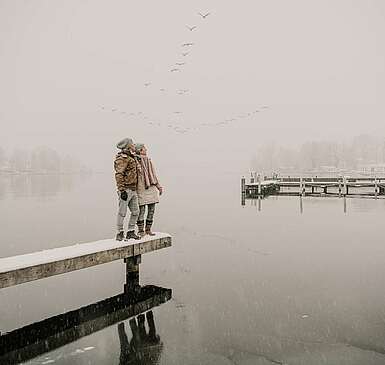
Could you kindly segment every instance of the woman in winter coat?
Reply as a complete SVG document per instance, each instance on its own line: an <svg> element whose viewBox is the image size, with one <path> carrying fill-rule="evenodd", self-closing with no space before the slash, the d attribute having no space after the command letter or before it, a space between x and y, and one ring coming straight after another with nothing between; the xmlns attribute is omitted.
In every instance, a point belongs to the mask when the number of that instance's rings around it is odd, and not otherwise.
<svg viewBox="0 0 385 365"><path fill-rule="evenodd" d="M155 210L155 204L159 203L159 195L162 195L163 189L159 182L151 159L147 155L147 150L144 144L135 144L137 154L139 158L141 168L138 177L138 182L137 191L139 202L139 209L140 207L139 217L137 222L138 228L138 234L142 237L146 234L151 236L155 235L151 230L153 222ZM145 220L146 205L147 207L147 215Z"/></svg>

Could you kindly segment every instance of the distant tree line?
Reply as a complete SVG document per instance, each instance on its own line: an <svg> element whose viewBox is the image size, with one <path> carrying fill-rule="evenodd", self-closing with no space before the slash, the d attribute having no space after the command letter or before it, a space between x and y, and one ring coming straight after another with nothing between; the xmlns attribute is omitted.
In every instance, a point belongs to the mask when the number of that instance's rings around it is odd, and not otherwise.
<svg viewBox="0 0 385 365"><path fill-rule="evenodd" d="M330 141L308 141L296 147L286 147L271 143L260 147L252 158L251 164L251 168L256 171L274 172L287 171L348 170L357 170L364 166L385 164L385 138L376 137L367 135L361 135L354 138L349 143L341 143Z"/></svg>
<svg viewBox="0 0 385 365"><path fill-rule="evenodd" d="M89 172L89 169L80 162L71 156L67 155L63 156L53 149L48 147L38 147L32 150L16 149L8 153L4 148L0 146L0 172L11 173L68 173Z"/></svg>

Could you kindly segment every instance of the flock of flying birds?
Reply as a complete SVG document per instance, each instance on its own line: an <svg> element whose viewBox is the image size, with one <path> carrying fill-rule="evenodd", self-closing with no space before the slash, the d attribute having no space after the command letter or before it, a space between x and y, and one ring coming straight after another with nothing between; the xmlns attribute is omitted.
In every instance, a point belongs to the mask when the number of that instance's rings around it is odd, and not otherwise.
<svg viewBox="0 0 385 365"><path fill-rule="evenodd" d="M249 118L262 111L267 109L269 106L264 105L250 112L242 113L220 121L214 122L206 122L191 126L182 126L181 123L168 121L170 122L162 123L153 120L141 111L137 112L127 112L114 107L101 106L101 110L111 112L131 117L135 117L135 119L141 118L141 122L145 123L151 126L166 127L175 131L174 132L182 134L197 130L204 127L227 125L245 118ZM186 42L181 45L183 49L181 56L185 59L190 55L192 47L194 46L194 42ZM183 67L187 63L184 61L178 61L170 68L169 72L174 73L178 73L183 71ZM186 95L191 91L187 88L175 90L178 95ZM199 11L198 15L204 20L212 13L209 12L203 13ZM184 113L180 111L173 111L171 119L175 119L178 115L180 116ZM196 25L191 26L185 25L189 32L193 32L199 27ZM150 88L154 87L152 82L148 81L143 84L145 88ZM165 88L159 88L159 92L166 92Z"/></svg>
<svg viewBox="0 0 385 365"><path fill-rule="evenodd" d="M180 56L182 56L182 60L180 60L174 64L170 67L169 72L177 74L178 73L183 72L183 66L187 64L186 60L191 53L192 47L196 44L193 42L186 42L181 45L182 49ZM190 90L186 88L182 89L177 89L176 92L179 95L186 95ZM186 28L192 33L198 29L197 25L190 26L186 24ZM150 81L144 83L144 87L149 88L156 88L156 86ZM199 12L198 14L204 21L210 14L210 12L204 13ZM158 90L165 93L166 89L162 87Z"/></svg>

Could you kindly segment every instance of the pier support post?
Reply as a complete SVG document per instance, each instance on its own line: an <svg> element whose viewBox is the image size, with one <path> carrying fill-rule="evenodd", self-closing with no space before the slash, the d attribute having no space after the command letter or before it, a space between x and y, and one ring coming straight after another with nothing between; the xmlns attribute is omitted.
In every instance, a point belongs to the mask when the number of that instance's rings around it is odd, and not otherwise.
<svg viewBox="0 0 385 365"><path fill-rule="evenodd" d="M241 206L245 206L246 201L245 196L245 194L242 194L241 197Z"/></svg>
<svg viewBox="0 0 385 365"><path fill-rule="evenodd" d="M246 184L246 180L244 176L242 176L241 181L241 193L244 194L246 193L246 188L245 190Z"/></svg>
<svg viewBox="0 0 385 365"><path fill-rule="evenodd" d="M323 189L324 194L327 194L327 185L325 185Z"/></svg>
<svg viewBox="0 0 385 365"><path fill-rule="evenodd" d="M300 190L299 192L301 196L304 196L306 193L306 183L305 183L303 178L301 176L300 178Z"/></svg>
<svg viewBox="0 0 385 365"><path fill-rule="evenodd" d="M134 290L139 287L139 265L141 262L141 255L136 255L138 256L129 257L124 259L124 261L126 265L126 283L124 286L124 290L125 292L129 292Z"/></svg>
<svg viewBox="0 0 385 365"><path fill-rule="evenodd" d="M257 177L258 187L258 196L261 196L262 194L262 188L261 181L261 177L258 173Z"/></svg>
<svg viewBox="0 0 385 365"><path fill-rule="evenodd" d="M339 197L341 197L342 190L341 177L339 177L338 180L338 185Z"/></svg>
<svg viewBox="0 0 385 365"><path fill-rule="evenodd" d="M301 194L300 197L300 214L303 214L303 199Z"/></svg>
<svg viewBox="0 0 385 365"><path fill-rule="evenodd" d="M376 176L374 183L376 185L374 186L375 190L375 197L377 200L378 196L378 181Z"/></svg>
<svg viewBox="0 0 385 365"><path fill-rule="evenodd" d="M302 177L300 177L299 188L299 195L302 196L303 190L303 182Z"/></svg>
<svg viewBox="0 0 385 365"><path fill-rule="evenodd" d="M348 189L347 180L345 176L344 175L343 180L344 192L344 196L348 195Z"/></svg>

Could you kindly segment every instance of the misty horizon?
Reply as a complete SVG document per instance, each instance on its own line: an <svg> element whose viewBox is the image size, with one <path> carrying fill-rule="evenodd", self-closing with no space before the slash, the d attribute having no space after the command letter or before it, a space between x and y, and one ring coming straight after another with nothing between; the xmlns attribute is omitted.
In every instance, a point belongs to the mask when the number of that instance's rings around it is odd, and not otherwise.
<svg viewBox="0 0 385 365"><path fill-rule="evenodd" d="M385 135L383 100L385 95L384 51L385 37L384 25L385 5L382 1L309 1L305 0L265 2L245 1L241 6L215 1L182 2L174 1L147 4L118 1L112 6L106 2L53 2L35 1L30 3L2 0L0 4L1 96L0 122L1 126L0 144L6 148L33 148L42 144L63 153L68 150L77 157L92 153L89 163L93 169L108 170L116 150L115 143L126 136L147 144L151 154L161 166L179 166L199 160L203 162L209 154L222 168L230 161L244 169L249 167L249 156L266 143L294 146L308 140L347 141L359 134ZM260 112L227 124L219 123L252 113L257 108ZM176 63L184 63L181 72L169 72ZM197 12L211 12L207 18L202 19ZM189 47L182 47L185 42L195 43ZM185 25L198 27L191 32Z"/></svg>

